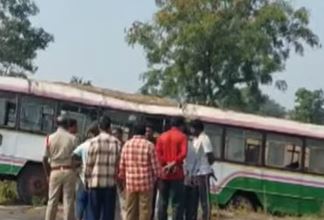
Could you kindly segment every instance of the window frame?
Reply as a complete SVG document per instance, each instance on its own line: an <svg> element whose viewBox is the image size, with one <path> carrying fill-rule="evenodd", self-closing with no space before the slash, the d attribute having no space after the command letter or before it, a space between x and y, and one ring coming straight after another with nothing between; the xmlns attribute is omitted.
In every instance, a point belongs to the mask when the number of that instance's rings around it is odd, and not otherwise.
<svg viewBox="0 0 324 220"><path fill-rule="evenodd" d="M252 166L256 167L263 166L263 162L264 146L264 133L261 131L257 129L253 129L244 127L234 126L225 126L224 129L225 130L223 139L223 155L222 160L227 162L244 165L248 166ZM260 156L259 161L254 163L250 163L246 161L246 146L244 146L244 161L237 161L229 159L226 159L226 140L229 128L230 129L235 129L246 130L252 132L259 133L261 138L260 141L261 141L260 150Z"/></svg>
<svg viewBox="0 0 324 220"><path fill-rule="evenodd" d="M203 122L205 128L204 132L206 133L209 138L210 138L210 134L209 136L206 132L206 126L215 126L219 128L220 130L220 144L219 155L217 158L216 155L214 153L214 147L213 143L211 143L213 148L213 155L216 161L221 161L223 157L223 153L224 147L223 149L224 141L224 130L225 130L223 125L215 123L205 122Z"/></svg>
<svg viewBox="0 0 324 220"><path fill-rule="evenodd" d="M6 95L10 96L10 94L13 94L15 100L16 108L15 122L15 126L9 127L11 126L5 126L0 124L0 128L6 129L9 130L18 130L19 124L20 107L19 93L13 92L2 90L0 90L0 95L4 94L5 97Z"/></svg>
<svg viewBox="0 0 324 220"><path fill-rule="evenodd" d="M284 170L286 171L301 172L304 170L303 162L304 146L304 137L300 136L290 135L282 133L274 132L267 132L266 134L265 149L264 153L265 161L264 166L273 169ZM300 166L296 169L294 169L286 167L280 167L272 166L268 164L266 164L266 154L265 156L266 150L266 146L268 139L268 135L274 135L283 136L285 137L299 139L301 144L300 149L301 154L300 159Z"/></svg>
<svg viewBox="0 0 324 220"><path fill-rule="evenodd" d="M217 123L206 121L203 122L217 125L223 128L223 132L221 144L221 157L219 158L215 158L216 162L222 162L234 164L241 165L249 167L259 167L268 169L281 171L295 173L315 175L319 176L323 176L323 174L316 173L310 172L305 170L305 157L306 143L306 139L312 139L322 141L324 141L324 139L305 136L303 135L296 135L273 131L262 129L256 129L248 127L242 126L238 126L228 125L220 123ZM259 165L243 162L232 161L225 159L225 144L227 132L228 128L236 128L245 129L253 131L259 132L262 134L261 157L261 162ZM285 168L274 167L268 166L265 163L266 159L265 157L267 138L267 134L269 134L270 133L278 135L282 135L295 138L298 138L302 140L302 144L301 148L302 154L301 164L301 168L296 170Z"/></svg>
<svg viewBox="0 0 324 220"><path fill-rule="evenodd" d="M19 94L19 106L18 104L19 110L19 114L17 122L17 130L26 132L34 134L37 134L46 135L54 131L56 126L55 119L57 117L58 113L58 100L48 98L40 96L31 95L27 94ZM47 132L48 131L37 130L22 128L20 124L21 122L22 101L22 99L25 97L30 98L47 102L53 103L54 114L53 115L54 119L51 131Z"/></svg>
<svg viewBox="0 0 324 220"><path fill-rule="evenodd" d="M302 160L303 166L303 173L306 174L321 176L324 176L324 172L322 173L317 172L313 172L308 169L307 171L305 165L306 156L307 140L320 141L324 142L324 139L318 138L309 137L305 137L304 140L303 156ZM324 146L323 147L324 149Z"/></svg>

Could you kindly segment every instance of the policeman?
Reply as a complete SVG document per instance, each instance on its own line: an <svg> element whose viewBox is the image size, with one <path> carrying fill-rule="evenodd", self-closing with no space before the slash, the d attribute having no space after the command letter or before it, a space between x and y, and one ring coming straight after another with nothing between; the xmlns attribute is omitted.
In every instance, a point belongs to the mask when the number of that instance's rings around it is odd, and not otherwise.
<svg viewBox="0 0 324 220"><path fill-rule="evenodd" d="M47 137L46 142L46 149L43 161L44 166L47 178L48 176L49 186L48 203L46 211L45 220L55 220L57 212L59 202L60 198L60 194L62 190L63 192L64 216L64 220L74 220L74 201L75 195L76 173L73 167L72 158L71 156L74 149L77 144L76 137L68 131L71 130L70 126L76 126L73 124L71 125L70 120L63 116L58 116L57 121L58 129L52 134Z"/></svg>

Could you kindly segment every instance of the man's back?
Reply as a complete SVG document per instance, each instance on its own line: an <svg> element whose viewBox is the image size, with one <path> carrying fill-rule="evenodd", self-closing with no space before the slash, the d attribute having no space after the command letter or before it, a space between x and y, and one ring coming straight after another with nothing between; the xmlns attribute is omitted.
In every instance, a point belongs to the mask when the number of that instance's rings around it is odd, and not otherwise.
<svg viewBox="0 0 324 220"><path fill-rule="evenodd" d="M116 138L109 134L102 131L98 136L91 141L90 144L86 166L86 181L89 188L96 188L112 186L116 185L116 168L121 147L119 142Z"/></svg>
<svg viewBox="0 0 324 220"><path fill-rule="evenodd" d="M47 146L46 153L48 157L50 160L50 164L52 167L59 166L69 166L72 164L72 160L71 156L73 151L76 146L76 140L75 136L69 133L65 130L62 128L58 128L57 131L50 135L47 140Z"/></svg>
<svg viewBox="0 0 324 220"><path fill-rule="evenodd" d="M158 165L154 145L143 137L141 136L134 136L131 140L127 141L124 146L122 151L122 155L120 165L120 171L122 178L126 178L126 190L132 192L139 192L148 190L153 189L154 182L156 178L159 174Z"/></svg>
<svg viewBox="0 0 324 220"><path fill-rule="evenodd" d="M175 162L177 166L174 173L167 174L162 178L173 179L179 179L183 178L183 174L182 165L184 159L185 159L187 152L187 139L186 135L179 129L174 127L169 130L168 131L163 133L158 139L156 149L157 147L157 154L159 161L163 167L164 166L171 162Z"/></svg>

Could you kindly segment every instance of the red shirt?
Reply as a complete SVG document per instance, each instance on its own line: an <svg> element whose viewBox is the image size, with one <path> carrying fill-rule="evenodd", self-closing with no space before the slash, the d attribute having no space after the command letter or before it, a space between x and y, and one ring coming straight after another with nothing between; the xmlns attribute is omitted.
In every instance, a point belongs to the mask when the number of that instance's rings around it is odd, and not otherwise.
<svg viewBox="0 0 324 220"><path fill-rule="evenodd" d="M126 192L145 192L153 189L156 179L160 174L160 168L156 156L154 145L141 136L134 136L133 138L126 142L122 150L120 163L119 166L119 178L126 180Z"/></svg>
<svg viewBox="0 0 324 220"><path fill-rule="evenodd" d="M162 173L161 178L163 179L176 180L184 178L183 166L183 162L186 157L187 151L187 136L180 130L178 128L172 127L169 131L165 132L158 138L156 146L157 152L157 156L161 166L164 167L168 163L175 161L176 163L175 169L170 173Z"/></svg>

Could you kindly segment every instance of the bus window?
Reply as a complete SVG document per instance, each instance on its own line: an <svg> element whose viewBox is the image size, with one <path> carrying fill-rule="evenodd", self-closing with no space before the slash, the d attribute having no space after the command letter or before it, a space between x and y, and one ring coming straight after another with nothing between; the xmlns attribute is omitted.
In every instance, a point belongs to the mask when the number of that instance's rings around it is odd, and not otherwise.
<svg viewBox="0 0 324 220"><path fill-rule="evenodd" d="M22 97L21 101L20 120L20 128L26 130L45 133L49 133L53 131L55 118L55 110L56 104L55 102L37 98L33 97Z"/></svg>
<svg viewBox="0 0 324 220"><path fill-rule="evenodd" d="M17 102L16 95L8 93L0 93L0 126L9 127L13 128L16 124Z"/></svg>
<svg viewBox="0 0 324 220"><path fill-rule="evenodd" d="M310 139L306 140L306 146L305 165L305 170L313 173L317 173L324 174L324 159L323 161L324 155L324 141L314 140L313 140Z"/></svg>
<svg viewBox="0 0 324 220"><path fill-rule="evenodd" d="M245 162L249 164L260 164L261 160L262 134L258 132L242 129L228 128L226 133L225 152L225 159L232 161L239 162Z"/></svg>
<svg viewBox="0 0 324 220"><path fill-rule="evenodd" d="M302 139L287 136L272 134L268 134L266 142L266 154L265 158L266 165L274 167L283 168L294 169L298 169L301 167L302 147Z"/></svg>
<svg viewBox="0 0 324 220"><path fill-rule="evenodd" d="M86 130L90 123L96 120L98 115L97 113L97 109L95 108L89 108L85 107L75 104L65 103L61 103L60 106L60 112L61 114L65 114L66 116L74 119L77 120L78 134L78 138L82 140L84 137Z"/></svg>
<svg viewBox="0 0 324 220"><path fill-rule="evenodd" d="M222 137L223 131L222 127L217 125L209 124L205 124L205 131L206 133L209 137L211 141L213 148L213 153L215 157L216 158L220 158L221 156Z"/></svg>
<svg viewBox="0 0 324 220"><path fill-rule="evenodd" d="M111 119L113 125L116 126L126 126L132 123L140 121L143 121L143 117L141 114L129 112L114 110L109 109L105 109L103 113L103 115L108 115Z"/></svg>

